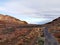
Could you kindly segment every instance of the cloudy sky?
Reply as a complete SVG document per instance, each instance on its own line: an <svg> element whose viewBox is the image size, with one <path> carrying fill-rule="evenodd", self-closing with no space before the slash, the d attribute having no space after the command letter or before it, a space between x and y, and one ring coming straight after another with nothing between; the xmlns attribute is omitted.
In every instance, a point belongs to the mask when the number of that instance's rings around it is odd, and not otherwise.
<svg viewBox="0 0 60 45"><path fill-rule="evenodd" d="M35 24L43 24L53 20L54 19L58 17L60 17L60 0L0 0L0 14L3 14L12 16L18 18L18 19L27 21L28 23Z"/></svg>

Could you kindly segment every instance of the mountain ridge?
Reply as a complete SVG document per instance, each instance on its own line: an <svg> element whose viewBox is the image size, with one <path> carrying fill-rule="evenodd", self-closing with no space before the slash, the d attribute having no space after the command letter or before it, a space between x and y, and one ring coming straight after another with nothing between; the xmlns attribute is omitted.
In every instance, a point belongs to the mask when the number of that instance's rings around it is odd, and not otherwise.
<svg viewBox="0 0 60 45"><path fill-rule="evenodd" d="M11 16L0 14L0 21L12 24L29 24L25 21L22 21Z"/></svg>
<svg viewBox="0 0 60 45"><path fill-rule="evenodd" d="M59 42L60 42L60 17L59 17L55 19L54 20L43 25L43 26L48 28L49 32L50 32L56 37Z"/></svg>

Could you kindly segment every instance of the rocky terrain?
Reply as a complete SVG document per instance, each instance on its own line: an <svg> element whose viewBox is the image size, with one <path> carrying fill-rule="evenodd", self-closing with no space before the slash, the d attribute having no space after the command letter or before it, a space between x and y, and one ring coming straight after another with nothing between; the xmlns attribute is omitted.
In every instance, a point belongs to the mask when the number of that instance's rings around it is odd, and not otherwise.
<svg viewBox="0 0 60 45"><path fill-rule="evenodd" d="M13 17L5 15L0 14L0 45L38 45L38 43L36 42L38 38L39 35L40 37L40 30L41 30L40 26L41 25L36 25L28 24L27 22L19 20ZM39 29L39 28L40 28L40 29Z"/></svg>
<svg viewBox="0 0 60 45"><path fill-rule="evenodd" d="M57 38L60 43L60 17L58 18L57 18L51 22L44 24L43 26L48 28L49 32L51 32L56 38L56 40Z"/></svg>
<svg viewBox="0 0 60 45"><path fill-rule="evenodd" d="M46 28L47 26L49 33L50 31L52 35L53 33L53 37L54 35L59 42L60 42L60 17L56 19L51 22L47 23L43 25L32 24L28 24L26 21L22 21L11 16L5 15L0 14L0 45L44 45L44 40L41 40L41 36L42 37L43 37L42 39L44 39L44 35L43 31L45 26ZM42 44L42 42L43 42L43 43Z"/></svg>

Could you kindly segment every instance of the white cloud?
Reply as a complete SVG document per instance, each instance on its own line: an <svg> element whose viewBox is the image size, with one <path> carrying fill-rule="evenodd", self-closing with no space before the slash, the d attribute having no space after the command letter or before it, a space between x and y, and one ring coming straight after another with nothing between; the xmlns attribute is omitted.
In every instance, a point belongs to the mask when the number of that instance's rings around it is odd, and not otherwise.
<svg viewBox="0 0 60 45"><path fill-rule="evenodd" d="M36 12L34 9L30 8L27 7L21 4L20 1L12 1L5 3L3 7L1 7L6 9L4 11L11 13L20 15L21 14L32 14Z"/></svg>
<svg viewBox="0 0 60 45"><path fill-rule="evenodd" d="M44 15L46 10L46 14L48 11L57 11L55 10L60 11L59 4L60 4L59 0L48 0L50 1L46 0L21 0L23 1L19 0L12 0L4 4L2 8L4 8L5 11L11 13L15 14L13 13L18 14L22 14L34 16L34 14L36 18L37 14L39 16L40 15ZM58 4L58 8L56 7Z"/></svg>
<svg viewBox="0 0 60 45"><path fill-rule="evenodd" d="M17 15L17 16L20 15L20 16L23 15L22 18L23 16L26 16L30 18L32 17L34 19L31 19L31 21L29 19L26 19L28 21L29 20L29 22L33 21L33 22L39 22L39 21L41 22L41 21L44 21L43 19L47 20L47 18L49 18L48 20L50 20L50 19L52 20L60 16L60 0L10 0L11 1L5 2L5 3L4 2L2 6L0 6L0 11L4 11L5 12L8 13L9 16L11 13L12 15L14 14ZM36 18L39 18L36 20ZM36 21L34 21L35 19ZM40 18L43 18L43 19ZM40 21L40 20L42 20Z"/></svg>

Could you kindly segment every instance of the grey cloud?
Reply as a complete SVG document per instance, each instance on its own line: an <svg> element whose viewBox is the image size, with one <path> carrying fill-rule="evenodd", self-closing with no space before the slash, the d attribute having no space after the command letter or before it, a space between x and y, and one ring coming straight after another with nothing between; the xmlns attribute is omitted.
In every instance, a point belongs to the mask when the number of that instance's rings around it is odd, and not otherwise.
<svg viewBox="0 0 60 45"><path fill-rule="evenodd" d="M5 9L2 11L9 12L9 15L11 13L12 14L21 15L31 18L32 17L33 18L37 18L42 19L40 18L46 19L44 18L49 19L48 21L52 20L58 17L60 17L60 0L12 0L14 1L11 0L11 1L4 3L3 6L0 6L1 7L3 7ZM39 21L40 20L36 21L39 22ZM28 20L28 19L27 18L27 20ZM33 19L33 21L34 21L34 20ZM46 21L46 20L45 19L45 21ZM44 22L44 21L43 20L43 22Z"/></svg>

